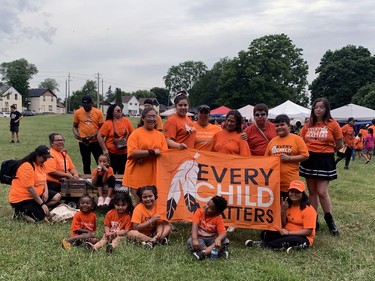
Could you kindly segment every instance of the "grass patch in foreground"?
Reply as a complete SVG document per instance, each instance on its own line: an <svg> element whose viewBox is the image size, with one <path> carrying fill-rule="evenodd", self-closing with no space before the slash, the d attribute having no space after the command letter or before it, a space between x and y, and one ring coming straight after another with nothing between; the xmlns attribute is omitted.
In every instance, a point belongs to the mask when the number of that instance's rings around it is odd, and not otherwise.
<svg viewBox="0 0 375 281"><path fill-rule="evenodd" d="M284 252L276 252L266 249L249 249L244 246L245 239L258 239L259 231L239 229L228 235L231 241L229 260L218 260L214 262L208 259L200 262L194 260L186 247L186 241L189 235L190 224L177 224L178 231L172 234L170 246L157 247L152 251L147 251L138 245L128 243L123 245L111 255L106 254L104 250L96 253L90 253L81 248L75 248L69 252L62 249L61 240L69 235L71 223L41 224L36 225L10 220L12 211L8 201L9 186L0 184L0 236L2 240L0 247L0 280L154 280L340 280L372 280L375 273L373 262L375 258L375 238L374 207L375 195L372 188L375 178L373 174L375 164L371 162L367 166L357 159L351 163L349 171L343 170L343 161L338 164L339 179L332 182L330 189L336 222L341 232L341 237L331 237L320 213L322 228L310 250L297 252L288 255ZM77 141L72 137L72 115L28 117L21 120L21 144L10 144L9 118L0 119L0 129L3 133L0 138L0 160L20 158L30 152L39 144L48 144L48 134L55 132L62 133L66 140L66 147L78 169L82 170ZM104 214L98 212L98 235L102 235Z"/></svg>

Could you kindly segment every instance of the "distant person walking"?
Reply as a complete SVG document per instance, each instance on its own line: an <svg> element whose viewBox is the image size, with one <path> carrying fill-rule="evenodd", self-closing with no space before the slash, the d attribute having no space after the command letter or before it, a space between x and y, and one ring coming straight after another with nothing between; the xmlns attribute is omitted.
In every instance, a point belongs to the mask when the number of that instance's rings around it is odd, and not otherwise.
<svg viewBox="0 0 375 281"><path fill-rule="evenodd" d="M354 128L356 120L352 117L350 117L345 125L341 128L343 133L344 145L346 146L345 151L344 153L338 152L337 153L338 157L336 160L336 166L339 161L340 161L345 158L345 164L344 169L348 170L349 168L350 159L351 159L353 153L355 136L355 132Z"/></svg>
<svg viewBox="0 0 375 281"><path fill-rule="evenodd" d="M11 139L11 143L15 143L15 136L16 138L16 142L19 143L19 129L20 121L23 117L21 113L18 110L17 112L17 107L14 103L14 105L11 105L10 122Z"/></svg>
<svg viewBox="0 0 375 281"><path fill-rule="evenodd" d="M102 112L98 109L92 107L93 101L91 96L83 96L81 104L82 108L76 110L74 114L73 127L73 132L76 139L79 140L79 146L83 164L83 168L84 174L91 174L91 152L95 159L96 163L98 163L98 157L102 154L102 150L98 142L97 137L100 128L104 122L104 117Z"/></svg>

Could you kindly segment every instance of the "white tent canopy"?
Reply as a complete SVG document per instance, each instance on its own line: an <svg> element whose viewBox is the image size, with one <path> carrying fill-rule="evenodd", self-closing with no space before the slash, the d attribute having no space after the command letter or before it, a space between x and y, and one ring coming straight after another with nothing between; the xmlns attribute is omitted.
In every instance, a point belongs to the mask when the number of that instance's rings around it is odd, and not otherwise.
<svg viewBox="0 0 375 281"><path fill-rule="evenodd" d="M250 105L247 105L237 110L241 113L242 117L244 117L248 120L252 120L253 118L253 112L254 106Z"/></svg>
<svg viewBox="0 0 375 281"><path fill-rule="evenodd" d="M277 115L282 114L286 114L289 118L294 119L298 119L302 120L302 125L305 119L310 117L310 109L301 106L292 102L293 101L287 100L287 101L269 110L269 118L274 119Z"/></svg>
<svg viewBox="0 0 375 281"><path fill-rule="evenodd" d="M369 121L375 118L375 110L361 106L357 105L351 103L341 107L331 110L331 114L334 119L338 121L347 121L347 120L350 116L359 121Z"/></svg>
<svg viewBox="0 0 375 281"><path fill-rule="evenodd" d="M160 114L160 116L166 117L164 116L169 116L176 113L176 109L174 108L170 108L172 109L169 109ZM194 114L188 112L187 115L190 116L194 116Z"/></svg>

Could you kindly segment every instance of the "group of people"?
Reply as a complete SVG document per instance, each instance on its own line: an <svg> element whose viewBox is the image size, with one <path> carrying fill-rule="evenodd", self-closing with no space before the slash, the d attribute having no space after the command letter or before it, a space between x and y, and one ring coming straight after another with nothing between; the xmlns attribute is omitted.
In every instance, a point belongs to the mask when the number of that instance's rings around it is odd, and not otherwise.
<svg viewBox="0 0 375 281"><path fill-rule="evenodd" d="M209 123L210 106L202 105L198 108L198 120L194 123L188 116L189 102L187 92L180 91L174 101L176 113L167 119L163 128L159 117L151 103L142 111L139 126L135 129L127 118L123 116L121 107L116 104L111 105L108 109L105 122L102 112L92 106L92 97L82 98L82 107L74 112L73 131L75 138L79 140L79 146L85 175L91 173L91 152L99 165L92 173L92 181L98 188L99 197L97 203L89 196L82 197L79 202L80 210L73 220L71 237L64 240L63 244L65 248L84 242L92 249L98 249L106 245L109 251L116 247L121 239L125 237L142 241L145 247L151 248L157 243L166 244L171 230L171 225L156 214L155 204L157 197L156 178L156 158L168 149L196 149L243 156L280 156L281 170L280 184L282 229L278 233L262 232L260 244L276 248L302 246L311 246L315 235L315 230L319 230L318 211L319 201L324 213L324 218L332 235L340 235L332 215L332 205L329 193L329 182L337 178L335 155L343 146L343 130L330 114L330 106L327 99L319 98L313 102L310 119L300 129L300 136L290 133L291 124L287 115L278 115L273 123L268 120L268 107L264 104L257 104L254 108L254 122L242 132L242 115L236 110L232 110L227 113L223 128ZM41 145L21 161L10 191L9 200L16 212L25 214L34 221L41 221L48 214L49 208L59 201L59 178L78 178L78 172L64 148L64 137L59 134L50 134L51 149ZM204 208L194 214L191 237L187 243L198 260L210 255L213 249L218 250L221 256L227 256L227 234L220 214L226 209L227 205L225 198L218 196L209 201ZM96 228L95 215L92 215L96 205L108 205L114 208L106 215L104 236L99 240L95 233ZM120 193L116 195L113 191L113 181L115 173L124 174L122 185L129 187L134 201ZM104 199L101 188L104 184L108 184L108 196ZM305 191L305 184L299 180L300 175L306 179L308 195ZM245 244L250 246L258 243L249 239Z"/></svg>

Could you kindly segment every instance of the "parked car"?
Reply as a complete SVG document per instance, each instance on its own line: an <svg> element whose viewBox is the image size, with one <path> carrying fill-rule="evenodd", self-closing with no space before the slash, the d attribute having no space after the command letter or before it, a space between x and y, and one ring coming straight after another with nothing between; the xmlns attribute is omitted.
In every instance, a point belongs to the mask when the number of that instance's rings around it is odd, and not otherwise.
<svg viewBox="0 0 375 281"><path fill-rule="evenodd" d="M0 115L0 117L9 118L10 118L10 112L1 112Z"/></svg>
<svg viewBox="0 0 375 281"><path fill-rule="evenodd" d="M33 111L25 111L21 114L24 116L34 116L37 114Z"/></svg>

